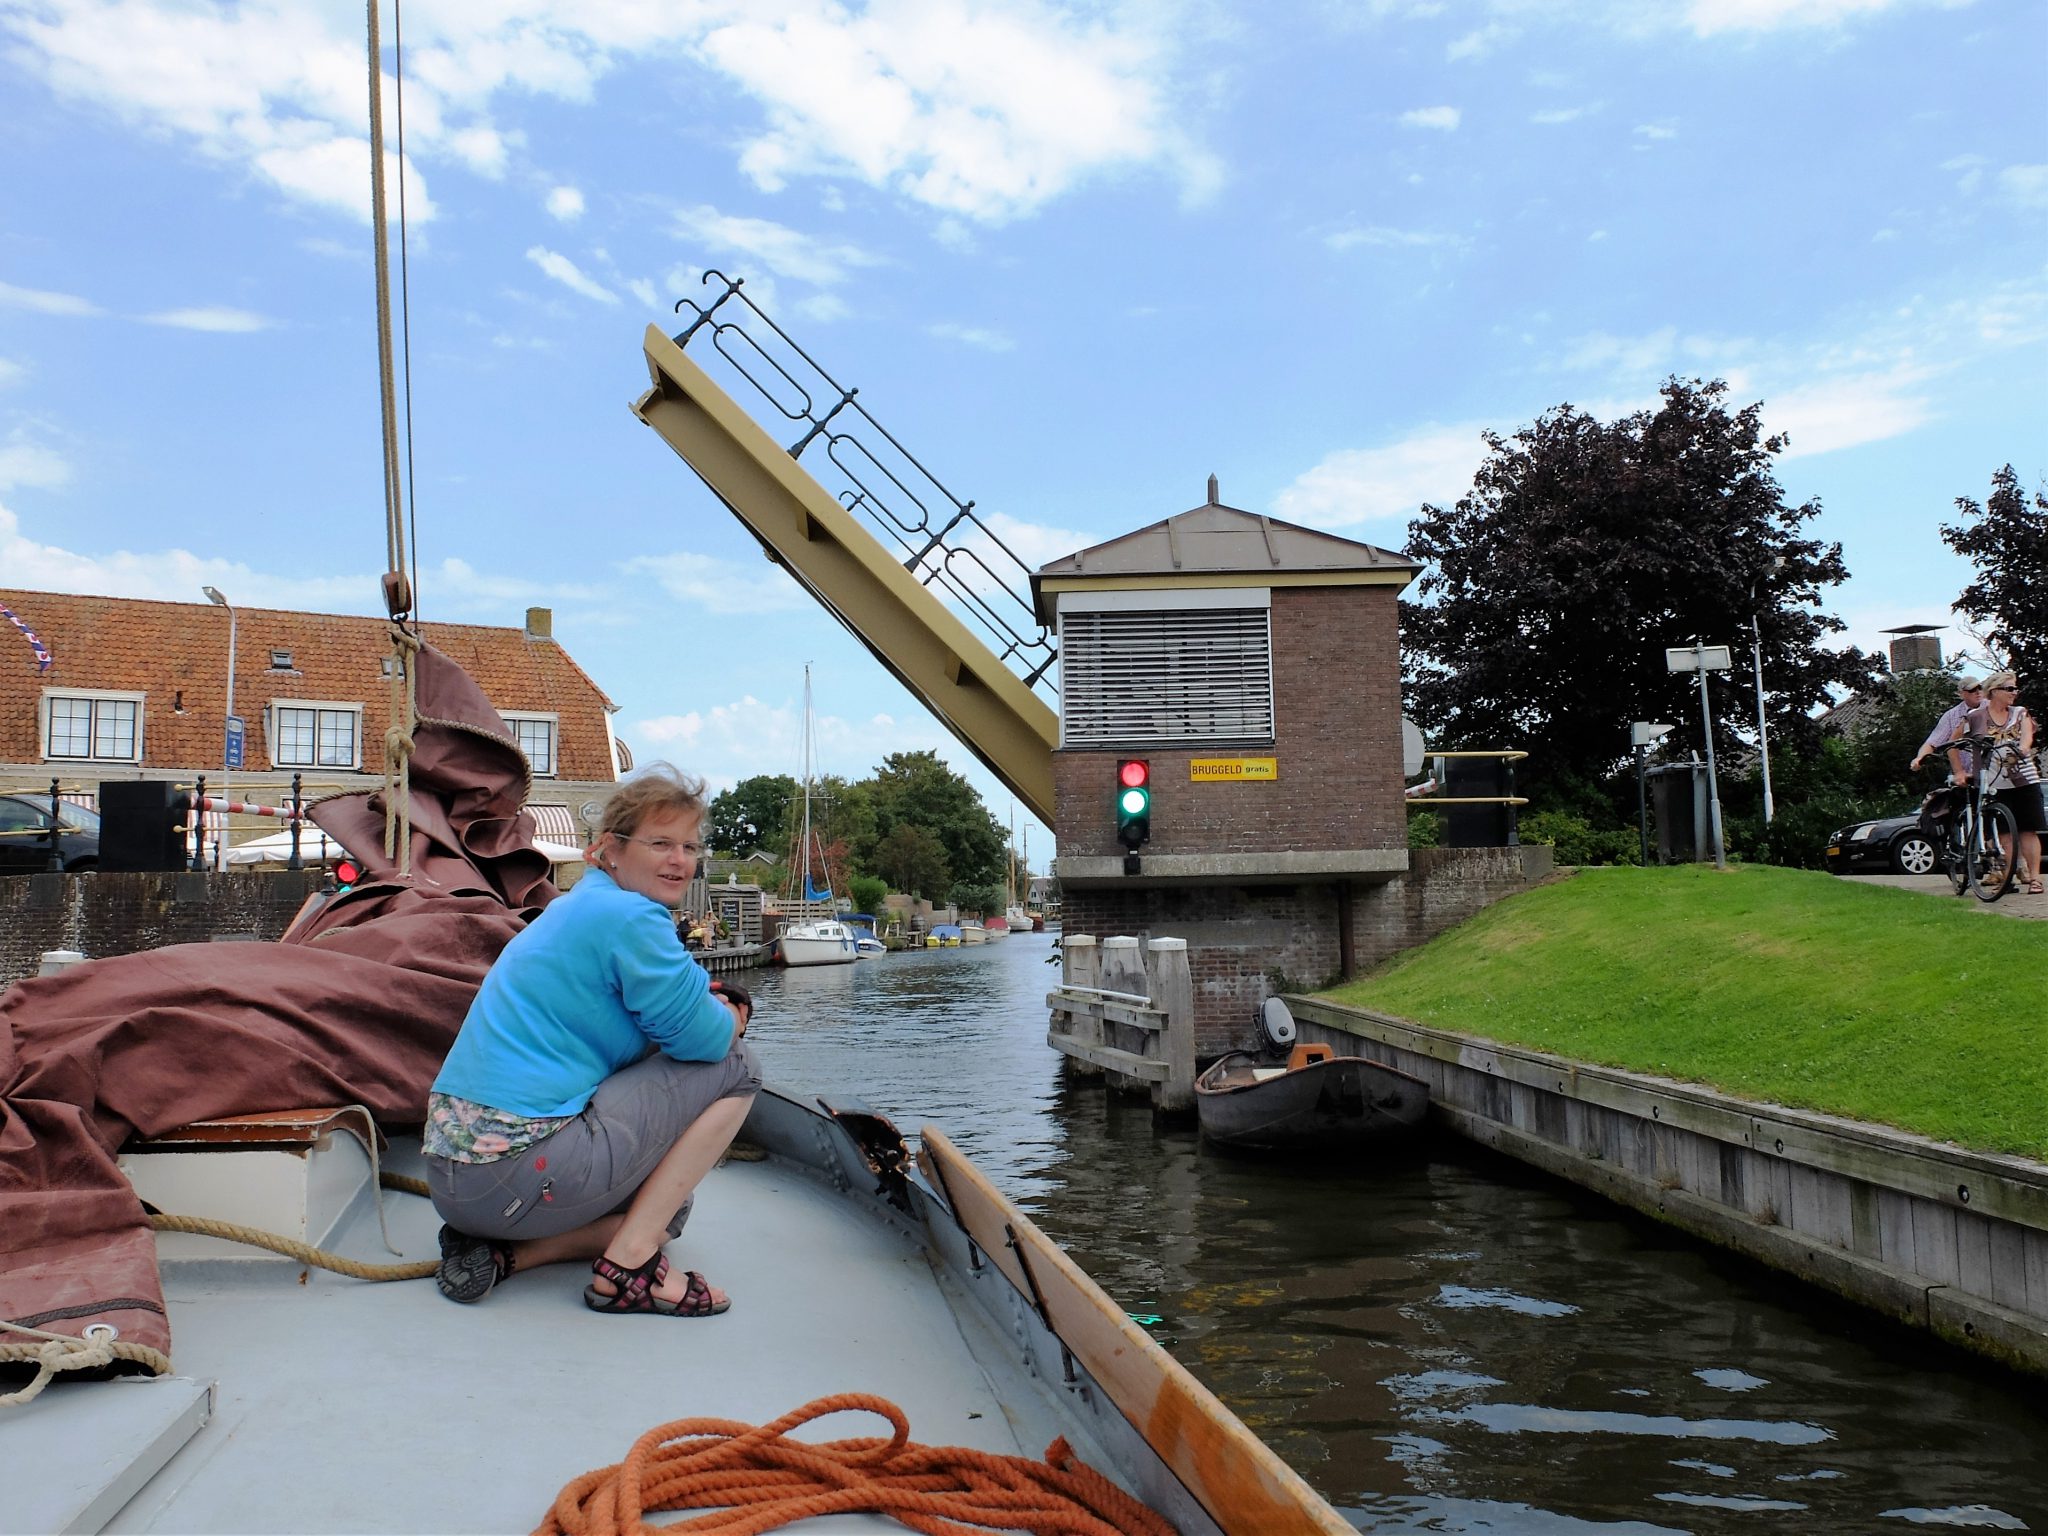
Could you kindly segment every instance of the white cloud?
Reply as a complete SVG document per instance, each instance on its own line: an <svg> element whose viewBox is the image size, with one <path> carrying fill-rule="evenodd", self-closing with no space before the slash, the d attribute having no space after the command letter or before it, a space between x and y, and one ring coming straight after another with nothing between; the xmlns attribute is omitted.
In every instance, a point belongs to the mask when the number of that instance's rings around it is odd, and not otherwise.
<svg viewBox="0 0 2048 1536"><path fill-rule="evenodd" d="M559 185L550 190L545 201L546 211L557 220L565 223L574 221L585 212L585 198L578 188L568 185Z"/></svg>
<svg viewBox="0 0 2048 1536"><path fill-rule="evenodd" d="M1685 11L1686 21L1698 35L1705 36L1724 31L1766 31L1789 26L1838 26L1852 19L1892 8L1897 0L1691 0Z"/></svg>
<svg viewBox="0 0 2048 1536"><path fill-rule="evenodd" d="M1441 105L1411 110L1401 113L1398 120L1402 126L1441 131L1454 131L1461 122L1461 110L1455 106Z"/></svg>
<svg viewBox="0 0 2048 1536"><path fill-rule="evenodd" d="M0 389L4 389L20 382L27 377L27 369L24 364L5 357L0 357Z"/></svg>
<svg viewBox="0 0 2048 1536"><path fill-rule="evenodd" d="M949 322L931 324L927 329L928 334L940 339L956 341L966 345L994 352L1005 352L1014 349L1014 340L1002 332L987 328L971 327Z"/></svg>
<svg viewBox="0 0 2048 1536"><path fill-rule="evenodd" d="M1405 523L1426 502L1445 506L1469 489L1473 474L1487 454L1477 423L1449 427L1429 426L1393 444L1376 448L1335 450L1274 497L1273 513L1287 521L1326 530L1350 529L1375 520L1392 524L1379 537L1394 547L1405 541Z"/></svg>
<svg viewBox="0 0 2048 1536"><path fill-rule="evenodd" d="M0 305L29 310L49 315L69 317L88 317L101 315L105 311L90 301L78 296L55 291L31 289L0 282Z"/></svg>
<svg viewBox="0 0 2048 1536"><path fill-rule="evenodd" d="M712 614L739 614L811 611L814 603L788 574L767 563L745 565L688 552L634 557L619 567L626 576L650 576L671 596L698 605Z"/></svg>
<svg viewBox="0 0 2048 1536"><path fill-rule="evenodd" d="M268 328L273 323L261 314L224 306L184 307L143 317L147 323L204 332L237 333L253 332Z"/></svg>
<svg viewBox="0 0 2048 1536"><path fill-rule="evenodd" d="M627 279L626 286L640 304L649 309L659 309L664 307L655 286L646 279Z"/></svg>
<svg viewBox="0 0 2048 1536"><path fill-rule="evenodd" d="M755 122L737 126L741 169L769 191L801 176L851 177L936 209L988 223L1023 216L1093 176L1157 168L1197 197L1217 184L1218 166L1182 130L1184 96L1176 79L1176 29L1190 24L1166 7L1075 8L1052 0L872 0L859 10L832 0L783 0L772 7L722 0L670 5L571 6L560 0L512 0L512 4L432 6L407 14L405 118L409 153L500 178L522 145L491 120L495 105L539 96L583 104L610 70L631 60L690 61L735 83L759 105ZM18 60L61 95L102 106L137 126L178 136L208 158L244 167L293 198L365 214L364 177L343 174L344 161L362 164L366 110L359 11L292 0L246 0L235 6L150 0L47 0L2 19ZM415 170L416 218L432 214ZM386 123L396 123L387 82Z"/></svg>
<svg viewBox="0 0 2048 1536"><path fill-rule="evenodd" d="M2029 209L2048 208L2048 164L2011 165L2000 172L1998 178L2000 193L2009 201L2020 207Z"/></svg>
<svg viewBox="0 0 2048 1536"><path fill-rule="evenodd" d="M0 493L18 486L55 490L70 480L70 466L61 455L29 438L23 430L16 428L0 446ZM0 571L12 570L4 557L0 555ZM23 584L14 582L10 573L10 584Z"/></svg>
<svg viewBox="0 0 2048 1536"><path fill-rule="evenodd" d="M1452 62L1482 58L1515 35L1512 28L1496 22L1483 25L1460 36L1446 47L1446 59Z"/></svg>
<svg viewBox="0 0 2048 1536"><path fill-rule="evenodd" d="M697 205L676 210L673 227L682 238L702 244L712 252L746 257L775 275L820 286L832 286L846 279L854 268L878 265L881 259L850 243L825 241L788 226L768 220L724 213L708 205Z"/></svg>
<svg viewBox="0 0 2048 1536"><path fill-rule="evenodd" d="M818 293L798 300L794 306L794 313L800 318L819 323L830 323L845 319L852 313L851 307L838 295L830 293Z"/></svg>
<svg viewBox="0 0 2048 1536"><path fill-rule="evenodd" d="M1764 398L1764 419L1770 431L1786 433L1790 440L1784 455L1787 459L1815 455L1904 435L1934 418L1933 404L1922 388L1930 376L1926 370L1903 365L1885 371L1830 378Z"/></svg>
<svg viewBox="0 0 2048 1536"><path fill-rule="evenodd" d="M1599 103L1577 106L1542 110L1531 114L1529 120L1532 124L1546 126L1567 124L1597 112L1601 108Z"/></svg>
<svg viewBox="0 0 2048 1536"><path fill-rule="evenodd" d="M1324 235L1324 243L1328 249L1339 252L1360 247L1425 247L1463 244L1461 237L1436 231L1398 229L1385 226L1347 227Z"/></svg>
<svg viewBox="0 0 2048 1536"><path fill-rule="evenodd" d="M589 277L568 257L536 244L525 252L526 258L550 278L577 293L599 302L616 305L621 302L619 296Z"/></svg>
<svg viewBox="0 0 2048 1536"><path fill-rule="evenodd" d="M1667 121L1638 125L1632 130L1635 136L1650 142L1669 140L1677 136L1678 130L1675 122Z"/></svg>

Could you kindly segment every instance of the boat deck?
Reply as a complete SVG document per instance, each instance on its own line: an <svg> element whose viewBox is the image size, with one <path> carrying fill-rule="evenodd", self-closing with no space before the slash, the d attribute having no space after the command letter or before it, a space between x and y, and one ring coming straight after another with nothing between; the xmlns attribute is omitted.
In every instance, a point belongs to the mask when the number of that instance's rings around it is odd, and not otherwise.
<svg viewBox="0 0 2048 1536"><path fill-rule="evenodd" d="M791 1163L729 1163L711 1174L671 1261L702 1270L735 1298L732 1311L714 1320L599 1316L581 1305L582 1267L564 1265L517 1275L472 1307L447 1302L428 1280L369 1284L267 1258L171 1262L164 1271L178 1377L145 1382L56 1384L10 1422L0 1442L0 1482L27 1487L16 1475L108 1441L109 1411L155 1394L167 1423L196 1396L193 1383L217 1382L212 1417L125 1504L101 1494L107 1531L504 1531L533 1529L567 1480L622 1459L635 1437L664 1422L703 1415L763 1423L821 1395L853 1391L881 1394L906 1411L914 1440L1037 1457L1064 1430L1083 1459L1102 1466L1100 1453L1055 1418L1017 1343L987 1326L973 1307L952 1308L920 1243ZM408 1259L433 1256L438 1219L424 1198L386 1194L392 1237ZM391 1262L365 1201L330 1246L367 1262ZM798 1438L819 1440L888 1433L885 1421L845 1414L799 1429ZM901 1529L879 1517L848 1516L805 1523L821 1533Z"/></svg>

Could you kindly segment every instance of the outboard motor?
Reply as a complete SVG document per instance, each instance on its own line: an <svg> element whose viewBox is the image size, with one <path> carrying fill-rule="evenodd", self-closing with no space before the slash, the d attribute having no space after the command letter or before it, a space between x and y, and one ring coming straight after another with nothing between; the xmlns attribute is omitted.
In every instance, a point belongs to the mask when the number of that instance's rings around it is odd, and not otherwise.
<svg viewBox="0 0 2048 1536"><path fill-rule="evenodd" d="M1269 997L1259 1006L1255 1018L1264 1036L1266 1054L1287 1057L1298 1036L1298 1028L1286 1004L1280 997Z"/></svg>

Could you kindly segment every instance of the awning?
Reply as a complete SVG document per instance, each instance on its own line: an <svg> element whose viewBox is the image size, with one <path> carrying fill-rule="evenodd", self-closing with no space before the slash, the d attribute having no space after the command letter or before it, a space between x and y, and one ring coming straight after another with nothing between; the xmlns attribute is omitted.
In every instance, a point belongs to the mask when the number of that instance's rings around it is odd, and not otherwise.
<svg viewBox="0 0 2048 1536"><path fill-rule="evenodd" d="M530 803L525 808L535 819L537 837L551 842L570 845L580 849L586 842L585 831L567 804Z"/></svg>

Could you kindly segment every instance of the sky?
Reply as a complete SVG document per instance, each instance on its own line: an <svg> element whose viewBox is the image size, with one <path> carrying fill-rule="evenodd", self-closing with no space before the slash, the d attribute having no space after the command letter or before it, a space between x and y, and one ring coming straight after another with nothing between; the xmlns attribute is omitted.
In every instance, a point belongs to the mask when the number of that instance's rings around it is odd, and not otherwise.
<svg viewBox="0 0 2048 1536"><path fill-rule="evenodd" d="M608 0L417 0L383 12L387 164L403 171L411 468L422 618L517 625L529 604L552 607L556 636L621 706L615 725L641 762L666 757L724 787L752 773L796 772L804 664L813 666L820 769L862 778L890 751L936 748L1008 819L1008 793L793 583L628 406L646 386L641 333L724 271L1030 566L1200 504L1213 472L1226 503L1397 549L1417 508L1466 490L1487 429L1508 433L1565 401L1608 419L1651 403L1667 374L1721 378L1791 442L1777 469L1789 501L1816 500L1853 576L1829 604L1864 647L1898 623L1944 624L1969 571L1937 533L2009 461L2029 487L2048 481L2048 13L2041 0L1097 0ZM0 585L193 601L211 583L240 605L377 613L385 549L363 8L301 0L0 0ZM395 154L393 19L403 25L405 156Z"/></svg>

